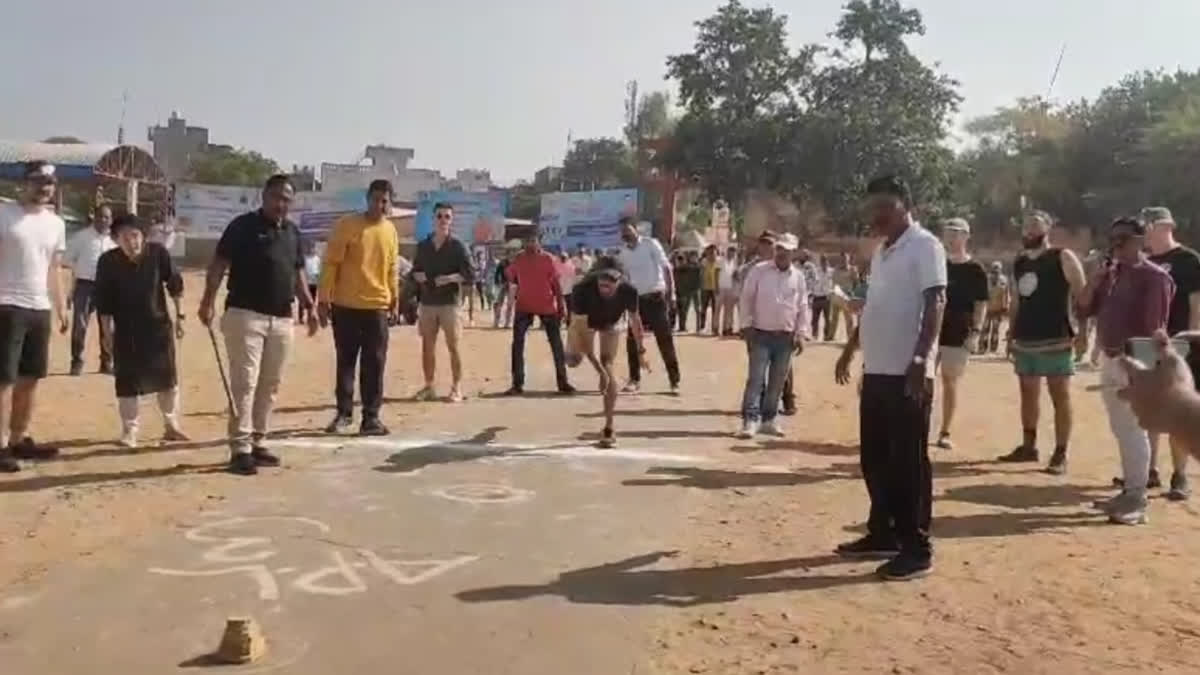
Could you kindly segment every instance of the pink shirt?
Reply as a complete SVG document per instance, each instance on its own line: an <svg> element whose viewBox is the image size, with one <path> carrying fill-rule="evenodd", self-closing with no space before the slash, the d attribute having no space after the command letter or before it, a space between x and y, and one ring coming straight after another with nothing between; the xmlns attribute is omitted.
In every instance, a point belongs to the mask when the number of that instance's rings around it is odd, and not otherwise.
<svg viewBox="0 0 1200 675"><path fill-rule="evenodd" d="M781 271L773 260L756 263L748 270L743 282L739 305L742 327L775 332L787 332L809 337L810 329L810 311L807 285L803 273L793 266Z"/></svg>

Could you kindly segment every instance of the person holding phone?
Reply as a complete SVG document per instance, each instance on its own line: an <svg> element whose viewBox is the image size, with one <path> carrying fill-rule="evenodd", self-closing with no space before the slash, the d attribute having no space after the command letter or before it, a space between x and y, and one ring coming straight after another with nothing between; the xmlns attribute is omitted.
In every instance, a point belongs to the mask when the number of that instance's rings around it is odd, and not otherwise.
<svg viewBox="0 0 1200 675"><path fill-rule="evenodd" d="M1088 283L1078 313L1080 317L1096 317L1098 343L1101 351L1101 392L1111 429L1119 445L1123 477L1123 490L1113 498L1097 502L1096 506L1108 514L1111 523L1132 525L1145 523L1150 462L1150 442L1146 429L1140 425L1132 408L1117 392L1128 384L1128 376L1120 361L1133 338L1149 338L1166 327L1175 285L1168 273L1148 260L1144 252L1146 227L1139 219L1119 218L1111 225L1109 238L1111 262L1102 266Z"/></svg>

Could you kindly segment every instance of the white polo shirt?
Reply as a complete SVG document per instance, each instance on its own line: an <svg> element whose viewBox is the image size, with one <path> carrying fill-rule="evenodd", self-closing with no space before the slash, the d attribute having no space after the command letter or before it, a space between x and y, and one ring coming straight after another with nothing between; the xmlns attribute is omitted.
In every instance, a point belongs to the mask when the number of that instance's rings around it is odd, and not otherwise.
<svg viewBox="0 0 1200 675"><path fill-rule="evenodd" d="M664 267L670 270L670 263L662 247L656 239L642 236L634 248L623 245L619 251L618 258L625 270L630 282L641 296L666 290L666 282Z"/></svg>
<svg viewBox="0 0 1200 675"><path fill-rule="evenodd" d="M98 259L104 253L116 247L116 243L108 233L98 233L94 227L89 226L75 233L68 242L64 263L72 268L73 275L76 280L95 281Z"/></svg>
<svg viewBox="0 0 1200 675"><path fill-rule="evenodd" d="M941 241L914 222L890 247L880 246L872 258L868 291L859 329L865 374L904 375L912 362L924 311L924 292L930 288L947 285L946 255ZM931 362L937 345L936 335L926 356Z"/></svg>
<svg viewBox="0 0 1200 675"><path fill-rule="evenodd" d="M48 286L49 271L55 254L65 251L65 223L53 210L46 208L34 213L27 212L20 203L0 204L0 304L35 310L51 310Z"/></svg>

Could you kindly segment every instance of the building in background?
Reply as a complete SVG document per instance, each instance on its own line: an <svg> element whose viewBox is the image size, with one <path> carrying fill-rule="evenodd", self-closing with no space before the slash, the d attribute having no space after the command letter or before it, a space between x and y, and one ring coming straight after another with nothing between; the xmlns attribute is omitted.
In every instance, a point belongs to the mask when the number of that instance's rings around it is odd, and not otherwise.
<svg viewBox="0 0 1200 675"><path fill-rule="evenodd" d="M363 194L372 180L385 179L391 181L395 192L395 200L403 202L416 202L420 193L442 189L445 181L438 170L411 168L407 165L415 155L413 148L402 148L383 145L370 145L365 148L364 155L365 163L346 164L322 162L320 181L324 192Z"/></svg>
<svg viewBox="0 0 1200 675"><path fill-rule="evenodd" d="M557 166L547 166L535 172L533 184L537 189L541 190L552 189L556 190L561 189L560 181L563 169Z"/></svg>
<svg viewBox="0 0 1200 675"><path fill-rule="evenodd" d="M148 129L148 139L153 145L153 156L157 164L163 169L169 180L180 180L185 176L193 158L211 149L229 146L214 146L209 143L209 131L206 127L188 126L186 120L173 111L165 126L157 125Z"/></svg>
<svg viewBox="0 0 1200 675"><path fill-rule="evenodd" d="M456 172L456 178L446 182L446 189L454 191L469 192L488 192L493 185L489 171L480 169L461 169Z"/></svg>

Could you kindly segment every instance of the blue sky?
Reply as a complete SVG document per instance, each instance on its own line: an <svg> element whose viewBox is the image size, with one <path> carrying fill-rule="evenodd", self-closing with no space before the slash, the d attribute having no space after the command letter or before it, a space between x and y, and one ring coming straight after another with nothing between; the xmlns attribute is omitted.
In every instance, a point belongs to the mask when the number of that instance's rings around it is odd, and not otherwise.
<svg viewBox="0 0 1200 675"><path fill-rule="evenodd" d="M665 56L690 49L696 20L709 14L721 3L709 0L522 0L508 4L478 0L319 2L315 0L62 0L56 3L15 1L1 10L6 36L0 41L1 139L35 139L58 133L111 142L120 117L122 90L130 91L126 138L144 144L147 126L165 120L172 110L211 129L213 141L260 150L284 164L356 160L365 144L379 142L415 147L415 164L451 172L464 167L489 168L497 180L511 181L561 159L569 130L577 137L620 134L625 82L637 79L644 91L672 86L663 81ZM1199 2L1194 0L926 0L908 3L923 11L928 33L912 45L923 58L934 60L962 83L963 118L982 114L1019 96L1044 93L1061 44L1067 43L1066 57L1053 95L1060 100L1092 95L1130 70L1200 68ZM827 41L843 0L780 0L772 5L787 16L793 44Z"/></svg>

